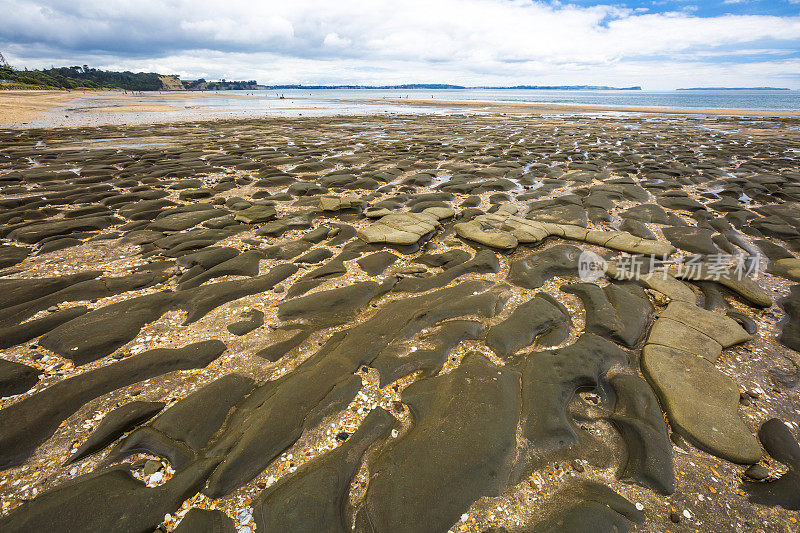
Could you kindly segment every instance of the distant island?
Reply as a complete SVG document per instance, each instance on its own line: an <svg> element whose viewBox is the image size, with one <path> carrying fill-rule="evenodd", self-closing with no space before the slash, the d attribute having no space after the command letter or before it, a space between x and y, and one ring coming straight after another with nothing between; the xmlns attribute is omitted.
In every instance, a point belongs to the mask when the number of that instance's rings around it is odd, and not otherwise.
<svg viewBox="0 0 800 533"><path fill-rule="evenodd" d="M632 91L641 91L643 87L639 86L621 87L603 86L581 85L550 86L528 85L519 85L521 86L499 87L476 87L474 88L497 89L522 89L545 90L609 90Z"/></svg>
<svg viewBox="0 0 800 533"><path fill-rule="evenodd" d="M769 87L694 87L690 88L680 88L675 90L680 91L709 91L716 90L739 91L789 91L789 88Z"/></svg>

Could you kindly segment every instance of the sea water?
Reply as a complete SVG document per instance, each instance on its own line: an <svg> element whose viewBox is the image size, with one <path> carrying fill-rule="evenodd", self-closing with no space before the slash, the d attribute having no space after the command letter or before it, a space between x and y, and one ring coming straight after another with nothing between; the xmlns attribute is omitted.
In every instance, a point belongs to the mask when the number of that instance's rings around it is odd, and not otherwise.
<svg viewBox="0 0 800 533"><path fill-rule="evenodd" d="M271 96L282 95L286 98L299 97L327 99L381 99L406 98L414 100L466 101L561 104L597 106L710 109L762 110L781 111L800 111L800 91L794 90L690 90L668 91L632 90L544 90L522 89L274 89L255 91L219 91L223 93L263 95Z"/></svg>

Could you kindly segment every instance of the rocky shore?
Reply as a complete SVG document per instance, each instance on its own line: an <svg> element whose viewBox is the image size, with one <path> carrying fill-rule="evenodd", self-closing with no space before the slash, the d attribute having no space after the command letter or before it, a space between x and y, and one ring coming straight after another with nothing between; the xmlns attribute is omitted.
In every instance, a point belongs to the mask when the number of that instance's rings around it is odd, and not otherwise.
<svg viewBox="0 0 800 533"><path fill-rule="evenodd" d="M0 131L0 531L239 531L479 532L628 531L797 531L800 514L800 121L797 117L524 115L379 115L247 119Z"/></svg>

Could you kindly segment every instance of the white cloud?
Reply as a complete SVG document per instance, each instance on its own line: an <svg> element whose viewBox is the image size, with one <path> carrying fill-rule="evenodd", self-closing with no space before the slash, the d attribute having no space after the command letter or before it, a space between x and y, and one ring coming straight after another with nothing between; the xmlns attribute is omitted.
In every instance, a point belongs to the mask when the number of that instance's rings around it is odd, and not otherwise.
<svg viewBox="0 0 800 533"><path fill-rule="evenodd" d="M0 27L0 44L12 59L31 65L94 63L102 66L123 65L130 69L178 72L191 77L257 79L264 82L357 83L428 82L475 84L558 83L643 85L658 88L689 84L701 72L731 80L732 85L781 83L800 88L800 69L794 59L752 62L745 50L797 49L800 42L800 17L736 16L698 17L689 12L653 13L623 9L609 5L588 7L548 4L526 0L339 0L252 1L246 0L182 0L171 2L149 0L0 0L0 12L8 14Z"/></svg>
<svg viewBox="0 0 800 533"><path fill-rule="evenodd" d="M291 22L281 17L264 17L260 16L240 22L229 17L219 17L211 19L195 20L184 20L180 22L180 28L197 39L206 39L217 42L258 45L275 40L288 40L294 36L294 30Z"/></svg>
<svg viewBox="0 0 800 533"><path fill-rule="evenodd" d="M348 39L340 37L338 33L333 32L326 35L323 41L324 46L334 48L345 47L350 45L351 41Z"/></svg>

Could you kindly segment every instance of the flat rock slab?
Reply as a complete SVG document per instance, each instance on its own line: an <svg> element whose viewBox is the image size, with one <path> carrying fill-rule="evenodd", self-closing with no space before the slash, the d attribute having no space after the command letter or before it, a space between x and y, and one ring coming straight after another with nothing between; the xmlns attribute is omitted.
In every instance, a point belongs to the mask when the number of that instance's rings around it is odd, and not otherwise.
<svg viewBox="0 0 800 533"><path fill-rule="evenodd" d="M628 450L628 456L620 478L630 479L659 493L667 495L674 493L674 468L672 454L672 446L658 401L646 381L636 375L616 374L609 381L617 397L614 413L611 419L622 435Z"/></svg>
<svg viewBox="0 0 800 533"><path fill-rule="evenodd" d="M790 280L800 282L800 259L792 257L790 258L779 259L771 263L769 269L770 272Z"/></svg>
<svg viewBox="0 0 800 533"><path fill-rule="evenodd" d="M531 210L526 214L526 218L541 222L545 222L561 224L567 224L585 227L588 225L587 213L581 204L565 203L559 205L555 204L536 208ZM554 200L546 200L543 202L555 202L560 199Z"/></svg>
<svg viewBox="0 0 800 533"><path fill-rule="evenodd" d="M417 243L422 237L435 231L439 225L437 217L424 211L420 213L393 213L385 216L368 226L359 230L357 234L359 238L368 243L380 243L402 245L411 245Z"/></svg>
<svg viewBox="0 0 800 533"><path fill-rule="evenodd" d="M605 383L605 375L613 365L628 363L627 354L617 345L592 333L583 333L573 344L557 349L529 353L514 359L510 364L522 374L522 411L520 424L523 436L531 443L538 457L546 456L578 443L581 437L569 419L566 406L578 391L597 387Z"/></svg>
<svg viewBox="0 0 800 533"><path fill-rule="evenodd" d="M723 348L721 344L706 334L681 322L662 316L654 323L647 340L648 344L661 345L688 352L706 359L714 364L721 354Z"/></svg>
<svg viewBox="0 0 800 533"><path fill-rule="evenodd" d="M256 309L244 312L241 316L244 320L236 322L227 326L227 330L231 333L238 336L244 335L262 326L264 322L264 313Z"/></svg>
<svg viewBox="0 0 800 533"><path fill-rule="evenodd" d="M217 510L209 510L193 508L182 519L177 528L172 531L175 533L236 533L236 528L234 522L230 517L221 511Z"/></svg>
<svg viewBox="0 0 800 533"><path fill-rule="evenodd" d="M184 500L196 493L218 459L206 459L190 466L162 485L148 489L144 483L134 478L125 466L85 475L40 495L32 501L0 520L0 529L7 532L20 533L35 531L62 531L87 532L112 531L153 531L164 519L164 515L175 511Z"/></svg>
<svg viewBox="0 0 800 533"><path fill-rule="evenodd" d="M566 324L568 329L569 317L565 310L546 297L538 296L518 306L507 319L491 327L487 333L486 342L500 357L507 357L532 344L537 336L544 334L558 327Z"/></svg>
<svg viewBox="0 0 800 533"><path fill-rule="evenodd" d="M269 342L266 346L255 352L256 356L261 357L269 361L274 362L281 358L304 342L315 329L311 326L300 325L296 326L291 325L278 328L272 332L268 337Z"/></svg>
<svg viewBox="0 0 800 533"><path fill-rule="evenodd" d="M380 374L380 386L382 387L422 369L421 377L430 377L437 374L441 370L451 351L463 340L480 338L485 330L480 322L469 320L452 320L424 335L420 340L433 346L427 349L421 349L407 343L389 346L384 350L372 361L371 366L377 369Z"/></svg>
<svg viewBox="0 0 800 533"><path fill-rule="evenodd" d="M26 259L30 253L30 249L24 247L20 247L8 245L0 245L0 268L6 268L20 263Z"/></svg>
<svg viewBox="0 0 800 533"><path fill-rule="evenodd" d="M326 248L315 248L310 251L295 259L294 262L296 263L315 264L323 261L332 257L333 257L333 252Z"/></svg>
<svg viewBox="0 0 800 533"><path fill-rule="evenodd" d="M519 243L518 239L509 232L492 228L490 225L482 223L476 220L454 224L454 229L460 237L491 247L501 249L513 249L517 247Z"/></svg>
<svg viewBox="0 0 800 533"><path fill-rule="evenodd" d="M101 298L151 286L169 279L170 274L162 272L140 272L124 276L90 279L64 287L63 289L52 292L38 298L6 307L0 309L0 325L15 325L29 318L38 312L58 305L65 301L88 300L95 298ZM63 314L69 314L65 310Z"/></svg>
<svg viewBox="0 0 800 533"><path fill-rule="evenodd" d="M178 288L182 290L188 289L199 286L204 283L215 278L225 276L256 276L259 272L259 263L264 257L263 251L257 250L248 250L234 257L216 265L184 281L181 281Z"/></svg>
<svg viewBox="0 0 800 533"><path fill-rule="evenodd" d="M355 208L362 206L364 202L362 199L355 197L346 197L322 196L319 201L319 208L325 211L336 211Z"/></svg>
<svg viewBox="0 0 800 533"><path fill-rule="evenodd" d="M158 349L150 350L104 367L88 371L71 378L63 380L0 411L0 466L5 468L19 464L27 459L37 447L51 437L62 422L77 411L87 402L109 392L143 380L176 370L204 367L224 352L226 347L221 341L203 341L175 349Z"/></svg>
<svg viewBox="0 0 800 533"><path fill-rule="evenodd" d="M220 217L230 214L225 210L212 208L169 214L162 217L158 217L150 224L145 229L159 232L175 232L188 229L198 224L214 218Z"/></svg>
<svg viewBox="0 0 800 533"><path fill-rule="evenodd" d="M413 413L415 423L407 433L385 446L370 464L371 480L362 506L356 515L356 529L363 531L413 531L423 522L430 531L446 531L474 501L483 496L499 495L508 482L516 444L515 430L520 406L519 377L516 373L494 365L484 356L472 353L465 356L459 367L448 374L415 382L404 390L402 397Z"/></svg>
<svg viewBox="0 0 800 533"><path fill-rule="evenodd" d="M752 338L738 322L724 315L703 309L684 302L674 301L669 304L659 318L671 319L697 331L714 340L724 348L748 341Z"/></svg>
<svg viewBox="0 0 800 533"><path fill-rule="evenodd" d="M29 390L39 381L39 377L42 372L35 368L21 363L0 359L0 397L7 397L21 394Z"/></svg>
<svg viewBox="0 0 800 533"><path fill-rule="evenodd" d="M13 239L26 244L35 244L49 237L72 234L70 233L101 230L122 222L120 219L108 216L102 216L98 217L87 217L75 219L67 219L34 223L15 229L8 234L8 238Z"/></svg>
<svg viewBox="0 0 800 533"><path fill-rule="evenodd" d="M800 285L795 285L791 287L789 295L780 302L784 309L788 315L788 319L784 322L783 327L778 339L782 344L800 353Z"/></svg>
<svg viewBox="0 0 800 533"><path fill-rule="evenodd" d="M257 235L262 236L278 237L289 231L296 230L302 230L310 228L312 224L311 217L307 214L300 214L292 216L282 217L272 221L268 222L259 228L256 232Z"/></svg>
<svg viewBox="0 0 800 533"><path fill-rule="evenodd" d="M285 301L278 306L278 317L282 320L294 320L299 319L316 325L335 324L343 322L359 313L373 298L391 289L391 284L380 284L376 282L366 281L340 288L323 291Z"/></svg>
<svg viewBox="0 0 800 533"><path fill-rule="evenodd" d="M69 275L56 277L29 279L18 279L8 278L0 279L0 305L4 308L36 300L58 292L73 285L96 278L103 273L95 270Z"/></svg>
<svg viewBox="0 0 800 533"><path fill-rule="evenodd" d="M745 483L744 487L750 494L750 501L764 505L775 506L780 506L786 509L795 511L800 510L800 446L784 422L778 419L770 419L762 424L758 434L759 439L771 457L787 466L789 470L777 479L764 483Z"/></svg>
<svg viewBox="0 0 800 533"><path fill-rule="evenodd" d="M641 274L637 276L637 281L646 287L659 292L670 298L672 300L685 302L695 306L697 299L695 292L691 289L689 285L662 271L648 274ZM631 273L619 268L618 266L612 263L608 265L606 273L609 277L622 280L631 278Z"/></svg>
<svg viewBox="0 0 800 533"><path fill-rule="evenodd" d="M676 247L687 251L705 255L720 254L720 250L715 244L711 238L715 231L688 226L681 227L666 227L661 230L665 238L671 242Z"/></svg>
<svg viewBox="0 0 800 533"><path fill-rule="evenodd" d="M641 204L630 208L619 214L623 218L636 220L647 223L667 224L668 222L667 215L663 208L656 204Z"/></svg>
<svg viewBox="0 0 800 533"><path fill-rule="evenodd" d="M103 464L116 462L134 453L146 453L167 459L176 470L182 469L201 457L200 452L219 429L232 407L254 388L254 382L249 378L233 373L217 379L193 392L160 414L146 426L138 428L124 438L104 459Z"/></svg>
<svg viewBox="0 0 800 533"><path fill-rule="evenodd" d="M717 283L735 292L749 303L762 308L770 307L773 302L772 295L754 280L743 273L727 269L711 269L702 263L698 269L687 266L683 268L670 267L668 272L677 278L695 281L704 281Z"/></svg>
<svg viewBox="0 0 800 533"><path fill-rule="evenodd" d="M480 274L498 272L500 269L500 264L495 253L490 250L479 250L472 259L454 266L438 274L432 276L419 278L413 277L405 277L399 280L393 289L398 292L421 292L436 288L441 288L457 278L469 274Z"/></svg>
<svg viewBox="0 0 800 533"><path fill-rule="evenodd" d="M656 393L672 427L690 442L702 450L735 463L750 464L758 462L761 457L761 447L738 416L739 392L737 385L704 358L660 345L649 344L644 347L641 361L643 373Z"/></svg>
<svg viewBox="0 0 800 533"><path fill-rule="evenodd" d="M126 432L156 415L165 406L164 402L133 401L115 409L106 415L89 437L70 457L65 464L70 464L94 453L104 448Z"/></svg>
<svg viewBox="0 0 800 533"><path fill-rule="evenodd" d="M253 515L258 531L279 533L291 531L346 531L350 529L346 522L346 503L351 481L358 469L362 457L369 447L378 441L385 439L397 424L395 419L380 407L370 412L356 431L338 448L304 464L298 470L267 489L259 495L253 509Z"/></svg>
<svg viewBox="0 0 800 533"><path fill-rule="evenodd" d="M382 273L398 259L397 255L387 251L379 251L362 258L357 261L360 268L369 275L374 276Z"/></svg>
<svg viewBox="0 0 800 533"><path fill-rule="evenodd" d="M509 248L514 238L520 243L537 243L550 236L560 237L565 239L576 240L634 254L652 255L662 257L672 254L675 250L673 246L656 240L644 239L623 231L614 230L610 231L590 230L578 225L533 221L498 210L496 213L477 216L470 225L463 226L460 235L465 238L473 238L488 242L495 242ZM487 227L498 228L488 232Z"/></svg>
<svg viewBox="0 0 800 533"><path fill-rule="evenodd" d="M641 287L635 284L613 283L603 287L590 283L578 283L562 286L561 291L577 295L582 301L586 312L586 331L629 347L637 346L643 339L653 315L653 306Z"/></svg>
<svg viewBox="0 0 800 533"><path fill-rule="evenodd" d="M254 205L239 211L234 215L234 220L247 224L257 224L277 219L277 212L274 206Z"/></svg>
<svg viewBox="0 0 800 533"><path fill-rule="evenodd" d="M549 279L556 276L571 275L577 275L578 262L582 249L571 245L555 245L543 251L512 262L510 266L507 278L508 282L527 289L535 289L541 287Z"/></svg>
<svg viewBox="0 0 800 533"><path fill-rule="evenodd" d="M155 293L112 304L89 312L60 325L40 338L40 345L73 361L79 366L106 356L134 338L145 324L157 319L168 309L173 300L172 293Z"/></svg>
<svg viewBox="0 0 800 533"><path fill-rule="evenodd" d="M627 532L633 524L644 522L645 515L632 503L607 486L587 481L578 481L556 493L545 509L546 517L542 520L524 530L531 533L602 532Z"/></svg>

